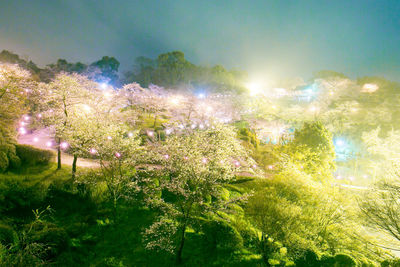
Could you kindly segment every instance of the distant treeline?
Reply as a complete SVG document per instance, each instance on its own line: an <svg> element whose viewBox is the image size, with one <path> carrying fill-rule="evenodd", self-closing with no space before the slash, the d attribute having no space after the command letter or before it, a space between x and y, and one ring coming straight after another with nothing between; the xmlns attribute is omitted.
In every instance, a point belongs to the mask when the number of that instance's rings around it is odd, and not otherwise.
<svg viewBox="0 0 400 267"><path fill-rule="evenodd" d="M107 56L102 57L101 59L90 64L86 64L81 62L72 63L64 59L58 59L56 63L49 64L44 68L39 68L34 62L22 58L18 55L4 49L0 54L0 62L5 62L19 65L24 68L30 71L38 80L48 82L59 72L77 73L84 74L97 81L102 82L106 82L118 86L126 83L135 82L139 83L141 86L146 87L150 84L154 84L165 87L174 88L182 86L194 88L200 88L210 90L232 90L239 91L243 89L243 84L248 75L244 72L231 70L231 72L220 65L216 65L212 67L207 67L196 65L186 60L183 52L175 51L161 54L155 59L140 56L135 60L132 70L128 71L122 75L119 75L119 69L120 63L116 58Z"/></svg>

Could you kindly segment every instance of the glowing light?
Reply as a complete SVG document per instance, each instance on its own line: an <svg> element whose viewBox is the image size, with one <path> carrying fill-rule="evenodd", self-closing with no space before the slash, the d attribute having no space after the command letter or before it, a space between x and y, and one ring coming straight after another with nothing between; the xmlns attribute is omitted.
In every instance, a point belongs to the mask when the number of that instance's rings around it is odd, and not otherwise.
<svg viewBox="0 0 400 267"><path fill-rule="evenodd" d="M88 113L91 111L91 107L85 104L82 106L84 111Z"/></svg>
<svg viewBox="0 0 400 267"><path fill-rule="evenodd" d="M169 159L169 155L167 154L163 156L165 157L164 158L167 160Z"/></svg>
<svg viewBox="0 0 400 267"><path fill-rule="evenodd" d="M23 122L20 122L21 127L22 126L25 126L26 124L26 123L22 121Z"/></svg>
<svg viewBox="0 0 400 267"><path fill-rule="evenodd" d="M196 128L196 124L192 124L191 127L192 129Z"/></svg>
<svg viewBox="0 0 400 267"><path fill-rule="evenodd" d="M128 135L128 137L133 137L133 133L131 132L129 132Z"/></svg>
<svg viewBox="0 0 400 267"><path fill-rule="evenodd" d="M90 149L90 154L92 154L92 155L97 153L97 150L93 148Z"/></svg>
<svg viewBox="0 0 400 267"><path fill-rule="evenodd" d="M206 164L208 162L207 158L203 158L202 161L203 164Z"/></svg>
<svg viewBox="0 0 400 267"><path fill-rule="evenodd" d="M318 108L314 106L310 106L309 109L310 112L315 112L319 109Z"/></svg>
<svg viewBox="0 0 400 267"><path fill-rule="evenodd" d="M111 136L107 136L108 141L109 140L112 140L112 137Z"/></svg>
<svg viewBox="0 0 400 267"><path fill-rule="evenodd" d="M239 167L240 166L240 162L239 161L235 161L234 163L236 167Z"/></svg>
<svg viewBox="0 0 400 267"><path fill-rule="evenodd" d="M37 116L39 119L42 118L42 114L38 114Z"/></svg>
<svg viewBox="0 0 400 267"><path fill-rule="evenodd" d="M210 106L207 106L206 110L209 112L212 112L213 110L214 109Z"/></svg>
<svg viewBox="0 0 400 267"><path fill-rule="evenodd" d="M342 139L336 139L335 141L335 145L341 147L345 145L346 144L344 140Z"/></svg>
<svg viewBox="0 0 400 267"><path fill-rule="evenodd" d="M333 91L329 91L329 95L334 95L334 92Z"/></svg>
<svg viewBox="0 0 400 267"><path fill-rule="evenodd" d="M257 166L258 165L254 164L253 163L252 168L257 168Z"/></svg>
<svg viewBox="0 0 400 267"><path fill-rule="evenodd" d="M108 86L108 84L106 83L101 83L100 86L101 89L106 89Z"/></svg>
<svg viewBox="0 0 400 267"><path fill-rule="evenodd" d="M115 155L118 159L119 158L121 157L121 154L118 152L116 152Z"/></svg>
<svg viewBox="0 0 400 267"><path fill-rule="evenodd" d="M188 160L188 157L186 156L184 156L184 160Z"/></svg>
<svg viewBox="0 0 400 267"><path fill-rule="evenodd" d="M205 93L200 93L196 95L198 96L197 97L200 99L204 99L206 97Z"/></svg>
<svg viewBox="0 0 400 267"><path fill-rule="evenodd" d="M60 145L61 149L67 149L69 145L67 142L62 142Z"/></svg>
<svg viewBox="0 0 400 267"><path fill-rule="evenodd" d="M171 97L169 101L170 101L171 104L175 105L179 105L181 99L179 98L181 97L175 96L173 97Z"/></svg>
<svg viewBox="0 0 400 267"><path fill-rule="evenodd" d="M200 129L204 129L204 125L202 124L200 124L199 127Z"/></svg>
<svg viewBox="0 0 400 267"><path fill-rule="evenodd" d="M33 137L33 142L37 143L39 140L36 136L34 139Z"/></svg>
<svg viewBox="0 0 400 267"><path fill-rule="evenodd" d="M258 83L252 82L254 83L250 83L245 86L249 89L250 93L250 95L253 96L257 95L260 91L260 87L261 87L259 83Z"/></svg>
<svg viewBox="0 0 400 267"><path fill-rule="evenodd" d="M47 141L46 144L47 147L52 147L53 144L52 141Z"/></svg>
<svg viewBox="0 0 400 267"><path fill-rule="evenodd" d="M273 165L268 165L268 169L271 170L273 170Z"/></svg>
<svg viewBox="0 0 400 267"><path fill-rule="evenodd" d="M27 115L25 115L24 118L25 121L29 121L30 117Z"/></svg>
<svg viewBox="0 0 400 267"><path fill-rule="evenodd" d="M168 135L172 133L172 129L166 129L166 134Z"/></svg>
<svg viewBox="0 0 400 267"><path fill-rule="evenodd" d="M22 135L25 135L27 132L25 128L24 127L20 127L19 129L19 133Z"/></svg>
<svg viewBox="0 0 400 267"><path fill-rule="evenodd" d="M180 124L178 127L181 129L184 129L185 128L184 125Z"/></svg>
<svg viewBox="0 0 400 267"><path fill-rule="evenodd" d="M366 83L368 84L364 84L362 88L362 92L371 93L372 93L378 90L379 88L379 86L375 84Z"/></svg>
<svg viewBox="0 0 400 267"><path fill-rule="evenodd" d="M148 136L153 137L154 136L154 132L152 131L148 131L147 134Z"/></svg>

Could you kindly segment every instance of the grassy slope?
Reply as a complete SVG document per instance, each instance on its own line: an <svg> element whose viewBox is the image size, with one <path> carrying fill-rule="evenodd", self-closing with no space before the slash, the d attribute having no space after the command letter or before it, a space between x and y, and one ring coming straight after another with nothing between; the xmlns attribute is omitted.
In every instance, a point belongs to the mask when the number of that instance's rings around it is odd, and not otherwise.
<svg viewBox="0 0 400 267"><path fill-rule="evenodd" d="M43 209L49 205L54 212L46 219L65 229L70 237L70 248L58 257L55 261L55 266L173 266L173 260L171 256L160 253L156 254L145 250L141 240L141 232L150 225L154 216L153 212L145 208L121 205L120 216L118 225L111 224L111 208L103 202L96 203L91 199L72 192L68 189L70 176L70 166L65 166L60 170L56 170L56 165L52 164L48 166L34 167L14 173L0 174L0 183L9 180L19 181L23 186L40 192L39 201L31 203L23 213L16 212L8 214L7 220L15 223L20 221L29 222L32 218L32 209ZM259 266L260 258L245 250L233 255L220 255L216 258L211 259L202 248L202 240L200 234L188 232L183 257L185 266Z"/></svg>

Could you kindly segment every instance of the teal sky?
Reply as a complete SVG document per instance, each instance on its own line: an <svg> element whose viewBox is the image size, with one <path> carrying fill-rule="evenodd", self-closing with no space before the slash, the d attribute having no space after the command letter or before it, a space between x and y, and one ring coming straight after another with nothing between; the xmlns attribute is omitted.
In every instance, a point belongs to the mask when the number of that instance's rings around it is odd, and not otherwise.
<svg viewBox="0 0 400 267"><path fill-rule="evenodd" d="M0 49L6 49L28 57L42 66L61 58L73 61L91 62L105 55L115 56L121 63L122 69L126 70L132 66L134 58L141 55L154 57L161 53L173 50L182 50L189 60L197 64L210 65L220 63L227 67L245 70L252 76L265 78L301 76L308 79L315 71L326 69L339 71L354 77L368 75L378 75L394 80L400 81L400 0L393 0L293 1L287 0L261 1L230 1L216 0L212 1L168 0L161 1L105 0L2 0L0 4Z"/></svg>

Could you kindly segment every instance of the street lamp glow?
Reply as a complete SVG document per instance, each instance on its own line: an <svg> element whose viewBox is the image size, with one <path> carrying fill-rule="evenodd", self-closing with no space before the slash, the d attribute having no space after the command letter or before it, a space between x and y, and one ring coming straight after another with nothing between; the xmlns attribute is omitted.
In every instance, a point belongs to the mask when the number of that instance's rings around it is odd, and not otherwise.
<svg viewBox="0 0 400 267"><path fill-rule="evenodd" d="M249 91L251 96L255 96L256 95L260 92L260 89L261 87L259 83L252 82L254 83L250 83L245 86L249 89Z"/></svg>
<svg viewBox="0 0 400 267"><path fill-rule="evenodd" d="M61 149L65 149L68 148L69 144L66 142L62 142L60 145Z"/></svg>

